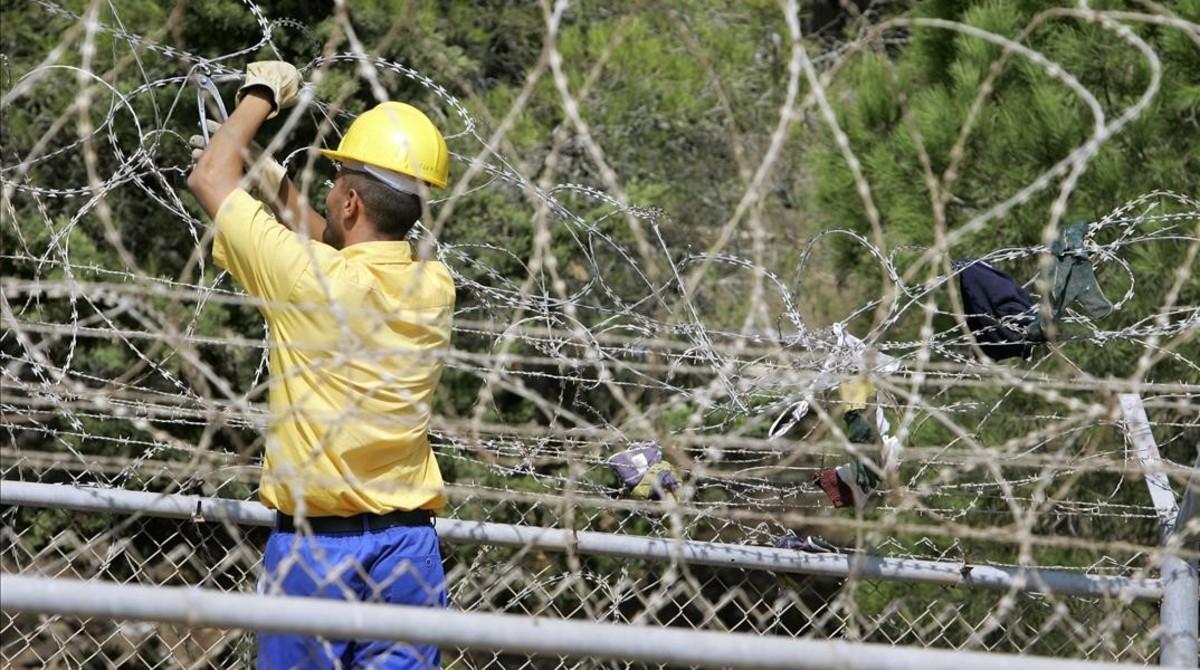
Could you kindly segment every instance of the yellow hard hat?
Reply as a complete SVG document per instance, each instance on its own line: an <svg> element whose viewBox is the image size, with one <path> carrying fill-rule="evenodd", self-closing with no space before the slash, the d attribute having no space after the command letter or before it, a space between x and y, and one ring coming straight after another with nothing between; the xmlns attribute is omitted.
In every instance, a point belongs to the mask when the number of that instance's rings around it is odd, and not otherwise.
<svg viewBox="0 0 1200 670"><path fill-rule="evenodd" d="M411 105L398 102L384 102L362 114L352 123L336 150L320 150L323 155L336 161L361 163L422 180L434 187L445 188L448 178L448 149L442 134L425 114Z"/></svg>

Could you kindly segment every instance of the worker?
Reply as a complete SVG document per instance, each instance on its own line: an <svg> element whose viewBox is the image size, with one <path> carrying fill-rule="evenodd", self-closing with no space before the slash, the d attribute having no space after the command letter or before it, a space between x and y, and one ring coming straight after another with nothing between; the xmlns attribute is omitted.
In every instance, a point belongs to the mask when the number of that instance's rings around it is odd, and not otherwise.
<svg viewBox="0 0 1200 670"><path fill-rule="evenodd" d="M444 506L442 478L427 436L433 398L448 344L455 293L451 275L441 262L416 260L405 237L422 213L422 193L447 185L448 151L442 135L423 113L398 101L379 104L353 121L336 151L321 151L339 165L323 218L307 205L281 167L265 158L246 171L242 162L261 123L297 103L304 91L298 70L282 61L250 64L234 110L201 153L187 184L216 227L212 257L254 298L269 327L270 415L260 488L261 502L277 511L277 522L265 548L262 590L267 593L442 607L448 602L433 514ZM259 636L258 668L439 668L438 648L376 641L330 640L266 632Z"/></svg>

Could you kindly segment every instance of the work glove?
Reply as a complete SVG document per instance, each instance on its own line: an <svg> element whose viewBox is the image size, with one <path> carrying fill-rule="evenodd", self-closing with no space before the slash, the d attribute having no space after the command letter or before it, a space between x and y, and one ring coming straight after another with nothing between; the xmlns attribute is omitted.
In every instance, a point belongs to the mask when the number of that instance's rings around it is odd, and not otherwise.
<svg viewBox="0 0 1200 670"><path fill-rule="evenodd" d="M278 196L281 183L286 177L286 171L284 167L264 152L263 148L255 142L250 142L247 169L248 185L253 196L262 202L273 202ZM192 135L189 139L189 144L193 147L192 154L193 159L198 160L206 147L205 138L200 135ZM220 123L208 119L206 123L210 136L215 134L221 127Z"/></svg>
<svg viewBox="0 0 1200 670"><path fill-rule="evenodd" d="M270 90L274 108L267 118L273 118L282 110L294 106L298 101L302 83L301 75L293 65L280 61L261 61L247 65L244 82L236 94L236 101L240 103L248 90L254 87L261 86Z"/></svg>

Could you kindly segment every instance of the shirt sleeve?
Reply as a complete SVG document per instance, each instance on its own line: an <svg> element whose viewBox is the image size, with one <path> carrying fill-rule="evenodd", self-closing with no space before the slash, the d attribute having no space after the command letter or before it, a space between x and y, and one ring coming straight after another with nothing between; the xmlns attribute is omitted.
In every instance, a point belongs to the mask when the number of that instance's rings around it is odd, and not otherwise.
<svg viewBox="0 0 1200 670"><path fill-rule="evenodd" d="M222 203L214 219L217 230L213 246L213 258L217 265L227 270L249 294L270 301L287 299L292 289L309 266L312 254L298 235L278 222L266 206L240 188L232 191Z"/></svg>

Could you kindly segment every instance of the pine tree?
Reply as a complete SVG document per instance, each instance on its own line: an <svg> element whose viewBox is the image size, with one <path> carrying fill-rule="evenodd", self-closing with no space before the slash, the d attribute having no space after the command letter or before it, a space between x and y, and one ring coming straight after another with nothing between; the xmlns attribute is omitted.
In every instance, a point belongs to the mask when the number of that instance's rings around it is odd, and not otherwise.
<svg viewBox="0 0 1200 670"><path fill-rule="evenodd" d="M859 159L880 217L885 253L909 245L933 245L935 212L919 153L924 150L935 178L943 179L965 122L972 124L946 195L945 220L949 232L1014 195L1089 139L1096 120L1083 99L1040 65L974 36L936 27L916 26L886 32L885 37L907 36L909 42L893 53L881 48L857 54L829 92L841 125ZM1200 54L1193 37L1176 27L1131 21L1123 25L1148 44L1162 63L1161 87L1145 110L1099 149L1072 190L1061 225L1073 220L1094 221L1132 198L1161 189L1196 196L1200 191ZM1151 84L1151 66L1141 52L1102 25L1048 11L1045 3L989 0L963 1L941 0L920 5L912 16L956 21L1015 41L1041 54L1080 82L1096 99L1109 123L1135 104ZM824 229L851 229L873 239L866 209L851 172L823 123L808 128L823 149L810 153L812 214ZM998 249L1041 244L1062 179L1061 175L1022 203L968 235L950 250L951 258L977 257ZM1157 243L1125 249L1137 284L1133 301L1101 325L1112 331L1157 313L1172 270L1182 261L1185 245ZM1093 375L1127 375L1135 368L1140 343L1068 346L1068 355ZM877 264L857 243L838 241L838 264L869 294L879 292L882 277ZM1111 262L1098 268L1109 298L1118 299L1129 286L1124 274ZM1196 371L1167 358L1149 376L1196 379ZM1170 5L1179 19L1200 21L1200 1L1186 0ZM1029 258L1004 268L1021 280L1034 277L1037 259ZM998 59L1003 63L976 115L972 116L972 105ZM1192 277L1179 302L1192 305L1200 294L1200 279ZM1120 8L1139 13L1140 4L1095 3L1097 9ZM914 256L903 252L899 256L902 273ZM910 329L888 339L903 339L916 333ZM917 271L915 281L925 280L928 271Z"/></svg>

